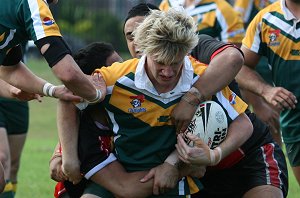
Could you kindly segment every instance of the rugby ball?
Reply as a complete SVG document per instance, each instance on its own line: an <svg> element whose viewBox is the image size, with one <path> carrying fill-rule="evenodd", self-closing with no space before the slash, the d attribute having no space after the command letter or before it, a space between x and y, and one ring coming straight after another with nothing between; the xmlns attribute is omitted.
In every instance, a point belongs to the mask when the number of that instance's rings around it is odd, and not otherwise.
<svg viewBox="0 0 300 198"><path fill-rule="evenodd" d="M206 101L201 103L197 109L187 129L184 133L186 134L189 132L195 135L200 138L212 149L216 147L225 139L227 135L228 125L227 118L226 114L224 110L217 102L211 101ZM193 141L189 140L185 135L184 138L188 145L193 146Z"/></svg>

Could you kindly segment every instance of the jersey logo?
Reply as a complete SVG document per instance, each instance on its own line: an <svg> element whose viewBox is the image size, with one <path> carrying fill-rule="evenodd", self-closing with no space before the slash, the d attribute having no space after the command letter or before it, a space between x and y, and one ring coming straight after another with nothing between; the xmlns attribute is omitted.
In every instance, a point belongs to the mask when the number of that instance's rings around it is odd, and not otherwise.
<svg viewBox="0 0 300 198"><path fill-rule="evenodd" d="M50 17L45 17L43 20L43 24L47 26L50 26L54 24L55 23L54 19L48 18Z"/></svg>
<svg viewBox="0 0 300 198"><path fill-rule="evenodd" d="M232 93L229 97L229 103L232 105L236 104L235 98L236 100L236 94L232 92Z"/></svg>
<svg viewBox="0 0 300 198"><path fill-rule="evenodd" d="M278 30L271 30L267 33L269 33L269 38L270 40L268 46L279 46L280 44L279 40L278 42L277 39L280 33L280 32L279 28Z"/></svg>
<svg viewBox="0 0 300 198"><path fill-rule="evenodd" d="M133 113L146 112L146 108L141 107L141 106L145 99L145 96L143 95L138 95L134 96L130 96L130 99L132 99L130 103L131 104L133 108L129 108L128 111L129 113Z"/></svg>

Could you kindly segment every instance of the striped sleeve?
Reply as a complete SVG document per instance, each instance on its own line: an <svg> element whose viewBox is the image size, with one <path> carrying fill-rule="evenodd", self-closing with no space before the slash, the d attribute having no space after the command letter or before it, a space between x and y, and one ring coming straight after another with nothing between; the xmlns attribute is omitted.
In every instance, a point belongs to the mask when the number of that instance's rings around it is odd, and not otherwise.
<svg viewBox="0 0 300 198"><path fill-rule="evenodd" d="M21 18L23 18L23 19L25 23L27 34L30 35L31 39L35 41L48 36L61 36L61 34L58 26L55 21L51 12L46 2L42 0L27 0L28 5L24 4L23 10Z"/></svg>

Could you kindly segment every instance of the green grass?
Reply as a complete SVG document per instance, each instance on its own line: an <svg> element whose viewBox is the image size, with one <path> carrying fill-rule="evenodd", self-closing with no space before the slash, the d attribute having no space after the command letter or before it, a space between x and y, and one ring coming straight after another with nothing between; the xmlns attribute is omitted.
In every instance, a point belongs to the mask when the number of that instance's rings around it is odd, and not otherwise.
<svg viewBox="0 0 300 198"><path fill-rule="evenodd" d="M49 174L49 168L48 163L57 141L56 118L56 100L49 98L43 98L43 102L39 103L36 101L30 101L30 125L28 137L25 146L21 161L21 165L18 178L19 182L18 186L18 190L16 198L49 198L53 197L53 191L55 182L50 179ZM36 61L29 61L30 68L41 77L55 84L59 83L54 77L50 69L44 61ZM298 198L300 193L300 189L290 168L289 169L289 183L290 185L288 198Z"/></svg>

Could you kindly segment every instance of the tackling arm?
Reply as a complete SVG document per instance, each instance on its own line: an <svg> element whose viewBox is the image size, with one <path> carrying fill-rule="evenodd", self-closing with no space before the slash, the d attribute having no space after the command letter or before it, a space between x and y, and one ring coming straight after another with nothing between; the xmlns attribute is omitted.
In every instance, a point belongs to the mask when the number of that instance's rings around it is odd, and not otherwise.
<svg viewBox="0 0 300 198"><path fill-rule="evenodd" d="M179 134L177 143L176 147L179 154L179 158L184 162L189 164L200 165L205 165L209 166L218 164L219 162L231 153L239 148L251 135L253 131L253 127L251 122L247 116L243 113L238 116L230 125L228 129L228 134L225 140L216 148L212 150L199 138L192 134L188 133L187 136L190 140L194 141L194 148L187 145L183 138L183 134Z"/></svg>

